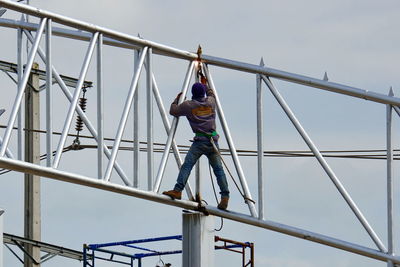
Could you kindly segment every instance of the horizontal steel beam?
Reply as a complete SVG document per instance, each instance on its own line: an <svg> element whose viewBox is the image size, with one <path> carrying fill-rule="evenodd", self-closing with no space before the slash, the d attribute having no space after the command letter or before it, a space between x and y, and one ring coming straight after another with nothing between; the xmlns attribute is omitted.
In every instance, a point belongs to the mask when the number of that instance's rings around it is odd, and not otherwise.
<svg viewBox="0 0 400 267"><path fill-rule="evenodd" d="M17 70L18 66L17 64L0 60L0 70L17 74L18 72ZM65 83L68 87L75 87L78 81L78 79L63 75L60 75L61 78ZM46 81L46 71L37 69L32 69L30 74L35 74L39 76L39 80ZM93 83L90 81L84 81L83 86L85 88L93 87ZM54 77L53 79L53 83L56 83L56 79Z"/></svg>
<svg viewBox="0 0 400 267"><path fill-rule="evenodd" d="M10 169L15 171L27 173L70 183L77 184L126 195L156 202L185 209L194 210L199 210L198 203L186 200L172 200L167 196L159 194L149 191L145 191L130 187L114 184L93 178L41 166L15 160L4 158L0 158L0 168ZM346 251L361 255L382 261L386 261L390 260L397 264L400 264L400 258L395 256L389 255L376 250L316 233L268 220L262 220L243 214L231 211L228 212L220 210L208 204L205 208L209 214L270 230L303 239L333 247Z"/></svg>
<svg viewBox="0 0 400 267"><path fill-rule="evenodd" d="M41 242L34 240L10 234L4 233L3 237L3 241L6 245L7 244L15 245L15 241L16 242L22 243L25 247L25 244L29 244L34 246L39 247L42 252L49 253L55 255L69 258L81 261L83 260L83 252L74 250L59 246L54 245L47 243Z"/></svg>
<svg viewBox="0 0 400 267"><path fill-rule="evenodd" d="M0 6L5 5L4 2L10 5L12 9L32 15L42 17L59 18L59 23L89 32L84 32L53 27L53 35L86 41L90 41L91 32L99 31L105 35L104 44L124 48L137 49L148 46L153 48L153 53L190 60L197 59L197 54L190 52L177 49L163 45L137 37L121 33L76 20L21 4L8 1L0 0ZM202 61L207 64L240 71L258 74L263 74L267 76L328 91L355 97L375 102L400 106L400 98L395 97L349 86L284 71L252 64L206 55L202 55ZM0 19L0 26L15 28L24 28L30 30L36 30L39 25L36 24L7 19Z"/></svg>

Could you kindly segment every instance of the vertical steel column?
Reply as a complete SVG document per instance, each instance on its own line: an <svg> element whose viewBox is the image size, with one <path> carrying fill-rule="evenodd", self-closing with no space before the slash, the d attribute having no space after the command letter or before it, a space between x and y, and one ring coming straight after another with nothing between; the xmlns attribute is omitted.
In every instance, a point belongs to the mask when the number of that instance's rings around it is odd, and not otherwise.
<svg viewBox="0 0 400 267"><path fill-rule="evenodd" d="M18 81L17 90L19 85L22 81L23 73L23 65L22 48L22 44L23 32L21 28L18 29L17 38L17 65ZM17 137L18 143L17 152L18 160L22 160L23 150L22 142L23 142L22 136L23 136L22 112L21 107L21 105L18 111L18 113L17 126L18 124Z"/></svg>
<svg viewBox="0 0 400 267"><path fill-rule="evenodd" d="M178 117L174 117L171 126L163 154L158 172L154 186L153 190L154 192L158 192L160 188L161 183L165 169L168 159L172 142L174 138L179 120L179 118ZM193 74L195 63L193 60L189 65L185 78L184 83L182 89L182 93L180 98L177 104L181 104L183 102L186 95L191 78Z"/></svg>
<svg viewBox="0 0 400 267"><path fill-rule="evenodd" d="M182 266L201 267L214 267L215 238L214 233L215 233L214 216L207 216L201 213L182 213L183 222L182 223Z"/></svg>
<svg viewBox="0 0 400 267"><path fill-rule="evenodd" d="M98 141L97 139L98 147L97 151L98 161L98 179L101 179L103 176L103 157L104 135L104 100L103 77L103 35L99 34L98 38L97 47L97 123Z"/></svg>
<svg viewBox="0 0 400 267"><path fill-rule="evenodd" d="M152 77L153 81L153 94L155 98L164 126L167 135L169 135L171 129L169 120L163 104L155 78L153 73ZM176 144L175 140L173 138L172 143L172 147L175 158L178 168L179 169L180 169L183 163L183 162L180 156L178 147ZM193 194L190 185L189 181L188 181L185 187L187 194L189 199L194 200Z"/></svg>
<svg viewBox="0 0 400 267"><path fill-rule="evenodd" d="M151 191L153 184L153 165L154 161L153 140L153 107L152 86L153 88L152 79L152 50L153 49L149 48L146 59L146 65L147 69L146 73L147 93L147 165L148 169L147 173L148 179L148 190Z"/></svg>
<svg viewBox="0 0 400 267"><path fill-rule="evenodd" d="M52 157L52 135L53 131L52 122L52 94L52 55L51 57L52 51L52 19L48 19L46 26L46 155L47 155L46 159L47 167L51 167Z"/></svg>
<svg viewBox="0 0 400 267"><path fill-rule="evenodd" d="M231 136L229 128L226 121L222 107L220 103L218 95L210 73L207 66L204 67L209 84L214 91L217 107L219 119L222 127L225 134L226 138L232 157L242 188L245 196L247 198L245 201L248 205L250 213L254 217L258 217L256 209L254 203L248 200L247 199L252 199L251 194L249 190L245 176L241 166L233 140Z"/></svg>
<svg viewBox="0 0 400 267"><path fill-rule="evenodd" d="M126 124L130 109L132 105L133 99L134 94L136 90L138 81L139 79L146 55L148 51L148 47L144 47L142 51L137 69L135 69L134 77L133 77L129 91L128 96L126 100L122 115L117 131L111 155L104 177L105 182L110 180L111 174L117 155L122 137Z"/></svg>
<svg viewBox="0 0 400 267"><path fill-rule="evenodd" d="M86 115L82 110L78 104L76 107L76 111L81 118L96 141L98 141L98 136L97 132ZM52 66L53 75L61 88L64 94L71 103L73 97L71 93L68 89L61 77L54 66ZM122 169L116 161L114 166L117 172L120 176L123 181L126 185L131 185L126 175ZM103 147L103 151L108 158L110 158L111 154L107 146L105 144ZM46 61L45 54L39 46L38 53L42 60ZM33 38L30 32L24 30L24 32L30 42L33 43Z"/></svg>
<svg viewBox="0 0 400 267"><path fill-rule="evenodd" d="M386 105L386 130L387 152L387 218L388 250L388 255L394 255L394 242L393 221L393 154L392 137L393 133L392 124L392 105ZM394 265L392 261L388 261L387 267L393 267ZM389 96L394 96L392 88L390 87Z"/></svg>
<svg viewBox="0 0 400 267"><path fill-rule="evenodd" d="M78 81L67 115L63 128L62 134L60 138L54 160L53 164L53 168L57 168L59 164L68 133L72 122L73 118L79 99L82 88L89 66L98 38L99 33L97 32L93 34L93 35L88 48L80 73Z"/></svg>
<svg viewBox="0 0 400 267"><path fill-rule="evenodd" d="M195 194L196 200L197 202L201 202L201 191L202 186L201 179L201 172L200 168L201 164L201 156L197 161L195 165L195 190L196 190ZM201 69L201 64L200 62L196 62L196 72ZM195 81L198 82L199 82L199 78L197 74L195 77Z"/></svg>
<svg viewBox="0 0 400 267"><path fill-rule="evenodd" d="M387 252L387 250L382 242L371 227L368 222L352 199L351 197L339 180L322 155L318 149L314 144L311 139L301 125L292 111L278 91L277 91L272 83L266 76L262 75L261 77L268 87L272 93L295 127L315 156L320 164L334 184L360 222L368 233L374 242L381 251L385 253Z"/></svg>
<svg viewBox="0 0 400 267"><path fill-rule="evenodd" d="M139 87L139 80L138 83L136 90L135 90L133 107L134 129L134 135L133 133L134 142L133 147L134 145L133 160L133 187L137 188L139 185L139 151L140 147L139 138ZM138 67L139 59L139 51L135 49L134 67L135 71Z"/></svg>
<svg viewBox="0 0 400 267"><path fill-rule="evenodd" d="M264 191L263 168L263 157L264 159L263 150L263 103L262 82L261 77L258 73L256 77L257 95L257 101L256 99L257 106L257 154L258 176L258 205L259 219L264 220ZM262 57L259 65L262 67L265 65Z"/></svg>
<svg viewBox="0 0 400 267"><path fill-rule="evenodd" d="M34 58L38 49L39 45L46 23L47 19L43 18L40 23L35 39L34 43L30 52L22 79L19 84L18 89L17 95L14 102L13 107L7 126L5 134L4 133L3 144L0 150L0 157L3 157L6 151L11 135L16 118L21 105L26 85L27 85L31 69L33 64Z"/></svg>
<svg viewBox="0 0 400 267"><path fill-rule="evenodd" d="M25 96L25 161L39 165L40 165L40 134L34 130L40 130L40 103L39 80L39 76L36 74L31 74L29 80L29 86L26 87ZM41 196L40 180L39 176L26 173L25 175L24 208L24 232L25 238L32 239L37 241L41 241L41 213L40 194ZM35 264L34 260L40 263L40 248L32 245L27 245L25 248L31 257L25 254L24 266L27 267L40 266L40 264ZM38 71L39 67L38 64L34 63L32 68Z"/></svg>

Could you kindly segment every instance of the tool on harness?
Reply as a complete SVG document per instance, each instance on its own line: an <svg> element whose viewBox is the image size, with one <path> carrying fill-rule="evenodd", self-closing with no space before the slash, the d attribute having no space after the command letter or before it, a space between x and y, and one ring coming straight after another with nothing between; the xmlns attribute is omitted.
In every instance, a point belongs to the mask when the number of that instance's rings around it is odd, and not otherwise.
<svg viewBox="0 0 400 267"><path fill-rule="evenodd" d="M241 190L233 176L223 158L221 154L212 137L210 137L210 141L213 146L214 149L218 155L221 159L222 163L224 164L225 168L228 172L236 187L241 195L245 201L245 202L249 201L255 204L256 202L253 200L245 196L245 195Z"/></svg>

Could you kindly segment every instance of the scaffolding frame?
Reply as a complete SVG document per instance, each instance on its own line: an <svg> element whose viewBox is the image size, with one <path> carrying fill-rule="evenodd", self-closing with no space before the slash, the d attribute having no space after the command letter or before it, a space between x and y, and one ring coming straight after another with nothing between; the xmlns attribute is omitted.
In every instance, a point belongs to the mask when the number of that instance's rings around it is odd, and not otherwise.
<svg viewBox="0 0 400 267"><path fill-rule="evenodd" d="M189 200L174 201L158 193L170 152L172 148L178 167L182 164L174 136L179 122L177 117L170 123L161 99L155 77L152 71L152 58L155 54L187 61L189 65L183 84L180 102L184 99L194 71L202 64L211 87L215 91L219 118L242 189L247 200L252 198L218 95L208 65L252 74L256 76L257 86L257 105L258 191L258 210L253 202L245 200L249 210L249 215L233 211L226 212L209 205L202 207L210 214L305 239L368 257L387 262L389 267L400 263L400 258L394 253L393 222L393 179L392 110L400 115L400 99L394 96L392 91L386 95L345 85L265 67L263 62L256 65L202 54L200 62L197 54L156 43L142 38L129 35L26 5L6 0L0 0L0 6L27 15L39 18L41 22L37 23L0 18L0 26L18 29L18 89L0 149L0 167L16 171L23 172L127 195L192 210L199 210L199 205L194 200L193 191L188 183L186 189ZM388 238L387 249L381 240L328 164L277 89L271 82L272 78L303 85L387 105L387 209L388 221L387 230ZM262 84L265 84L285 112L332 182L375 244L377 249L370 248L331 237L264 219L263 131L262 118L263 110ZM21 148L22 127L18 127L18 159L12 158L9 147L13 129L19 115L25 87L36 55L40 57L46 66L46 155L52 155L52 88L53 78L58 83L70 104L54 157L48 157L46 167L32 164L22 161ZM103 77L102 48L106 45L135 50L138 54L131 83L113 145L111 150L104 144L103 104ZM138 165L134 163L134 178L132 182L117 161L117 156L130 109L137 101L137 91L139 78L144 69L146 73L147 102L147 173L148 189L144 190L137 188ZM66 140L75 112L79 115L98 144L97 178L87 177L77 173L68 172L58 169ZM52 63L52 36L56 36L89 42L75 89L72 94ZM78 104L78 101L92 57L97 58L97 127L94 126ZM155 178L152 171L154 166L153 143L152 96L156 101L168 136L162 159ZM22 40L25 36L31 45L24 71L22 67ZM114 169L122 180L123 185L110 181ZM42 49L40 45L41 39L45 35L46 50ZM53 27L54 23L77 30ZM107 166L103 166L104 155L109 159ZM37 32L34 37L31 32ZM138 130L137 124L134 131ZM136 144L135 149L140 149Z"/></svg>
<svg viewBox="0 0 400 267"><path fill-rule="evenodd" d="M127 265L133 267L136 260L138 267L142 267L142 259L149 257L160 257L164 255L182 254L182 249L166 251L160 251L143 247L138 245L139 244L156 242L174 240L182 241L182 235L175 235L173 236L168 236L142 239L125 241L96 244L85 244L83 247L83 267L92 267L96 265L96 259ZM249 242L240 242L215 236L215 243L222 242L224 245L215 245L215 250L225 250L240 254L242 255L242 266L245 267L247 266L254 267L254 244ZM117 251L117 247L122 247L144 251L141 253L132 253ZM246 261L246 251L247 247L250 251L250 259ZM110 256L108 257L96 255L96 252L108 255ZM115 256L119 257L121 258L116 258ZM241 250L236 250L238 248Z"/></svg>

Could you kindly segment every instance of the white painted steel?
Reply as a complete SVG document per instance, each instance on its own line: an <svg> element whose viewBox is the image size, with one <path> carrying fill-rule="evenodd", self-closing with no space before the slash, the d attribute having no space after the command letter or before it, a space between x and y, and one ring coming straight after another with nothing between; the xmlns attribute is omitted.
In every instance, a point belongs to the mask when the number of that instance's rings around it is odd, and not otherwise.
<svg viewBox="0 0 400 267"><path fill-rule="evenodd" d="M118 152L123 133L124 132L129 113L130 109L132 105L134 94L136 90L138 81L140 76L146 55L148 51L148 49L146 46L142 51L140 57L137 69L135 69L134 75L129 89L129 93L126 100L121 118L117 131L110 159L103 179L106 181L110 181L111 174Z"/></svg>
<svg viewBox="0 0 400 267"><path fill-rule="evenodd" d="M262 67L252 64L216 57L206 55L202 55L202 61L208 64L226 68L234 69L239 71L262 74L267 76L321 89L351 96L385 104L400 105L400 99L395 97L390 97L386 95L377 93L371 91L322 80L275 69ZM51 18L53 21L82 30L92 32L99 32L115 40L142 47L147 46L153 48L153 52L156 53L189 60L196 60L197 54L177 49L140 38L121 33L102 27L73 19L50 12L7 0L0 0L0 5L13 10L26 13L34 16ZM18 22L8 20L0 19L4 26L13 27L17 27Z"/></svg>
<svg viewBox="0 0 400 267"><path fill-rule="evenodd" d="M263 101L262 80L259 74L256 77L256 86L257 94L256 92L257 120L257 152L258 186L258 211L259 219L264 219L264 189L263 166L264 152L263 145ZM260 66L264 66L263 58L260 60Z"/></svg>
<svg viewBox="0 0 400 267"><path fill-rule="evenodd" d="M41 166L2 157L0 160L0 168L10 169L15 171L29 173L43 177L45 177L60 181L81 185L130 196L148 200L168 205L196 211L198 208L198 203L186 200L171 200L170 197L159 194L153 192L145 191L100 180L51 168ZM397 264L400 264L400 258L369 248L341 240L316 233L268 220L261 220L248 215L243 214L232 211L227 212L220 210L215 207L207 205L205 208L209 214L270 230L303 239L333 247L382 261L386 261L390 260Z"/></svg>
<svg viewBox="0 0 400 267"><path fill-rule="evenodd" d="M25 87L26 87L35 56L38 49L39 45L46 23L47 19L45 17L41 22L38 30L26 64L25 71L22 78L21 82L19 83L17 95L14 102L12 111L7 124L7 128L3 139L3 143L0 150L0 157L4 157L9 142L15 121L17 117L18 112L20 109L21 103L24 95Z"/></svg>
<svg viewBox="0 0 400 267"><path fill-rule="evenodd" d="M147 103L147 165L148 173L147 171L148 185L148 191L152 190L153 182L153 168L154 162L153 135L153 95L152 91L153 86L152 81L152 50L153 49L149 48L146 58L146 73L147 93L146 91Z"/></svg>
<svg viewBox="0 0 400 267"><path fill-rule="evenodd" d="M153 189L154 192L158 192L160 188L165 169L168 159L170 152L171 147L176 131L179 120L179 117L174 117L171 126L166 143L160 164L159 170L158 171ZM182 93L178 102L178 104L181 104L184 100L188 90L189 84L195 68L195 63L194 61L190 62L190 63L186 73L182 89Z"/></svg>
<svg viewBox="0 0 400 267"><path fill-rule="evenodd" d="M17 82L18 80L17 89L18 91L18 85L21 83L23 74L22 52L22 43L23 33L21 29L18 29L17 32L17 76L18 74ZM22 160L23 156L23 147L22 145L23 135L22 114L21 105L18 111L17 126L18 124L17 137L18 143L17 152L18 160Z"/></svg>
<svg viewBox="0 0 400 267"><path fill-rule="evenodd" d="M258 217L256 209L254 203L248 200L248 199L252 200L252 197L240 162L238 156L231 134L220 102L217 91L210 73L208 68L205 64L204 70L208 80L209 86L213 89L216 101L217 109L218 116L226 138L230 151L233 160L243 191L244 195L247 199L245 201L249 208L250 212L253 217Z"/></svg>
<svg viewBox="0 0 400 267"><path fill-rule="evenodd" d="M97 153L98 161L98 179L102 179L103 175L103 158L104 136L104 99L103 76L103 35L99 34L98 38L97 47L97 121L98 143Z"/></svg>
<svg viewBox="0 0 400 267"><path fill-rule="evenodd" d="M62 134L60 138L54 159L53 164L53 168L57 168L59 164L66 140L75 112L79 99L82 88L89 66L98 38L99 33L97 31L93 36L88 48L80 73L79 77L73 96L67 115L63 128Z"/></svg>
<svg viewBox="0 0 400 267"><path fill-rule="evenodd" d="M46 25L46 155L47 155L46 159L46 163L49 168L53 159L52 152L52 135L53 131L52 122L52 114L53 110L52 105L52 94L53 96L52 89L52 31L52 22L49 18Z"/></svg>
<svg viewBox="0 0 400 267"><path fill-rule="evenodd" d="M139 84L140 82L138 80L138 84L136 90L135 90L133 106L133 123L134 131L133 135L134 141L133 147L134 145L133 158L133 187L138 188L139 184L139 151L140 147L139 140L139 90L140 87ZM134 69L138 69L139 57L139 51L135 49L134 60Z"/></svg>
<svg viewBox="0 0 400 267"><path fill-rule="evenodd" d="M86 115L82 110L78 104L76 107L76 111L81 118L96 141L98 141L98 136L97 132ZM62 90L65 95L70 102L72 101L72 95L65 84L57 70L56 70L54 66L52 66L52 71L57 83L58 83ZM114 166L117 172L126 185L130 185L130 182L128 180L126 175L122 169L116 161ZM44 62L46 62L46 59L45 54L39 46L38 51L38 53ZM105 144L103 147L103 151L108 158L110 158L111 154L109 150ZM31 43L33 42L33 38L32 36L28 31L24 30L24 32L28 39Z"/></svg>
<svg viewBox="0 0 400 267"><path fill-rule="evenodd" d="M207 64L245 72L262 74L271 77L320 89L350 96L367 100L384 104L388 104L400 106L400 98L394 97L390 97L386 95L367 90L331 82L309 77L271 68L261 67L257 65L206 55L202 55L202 61ZM65 24L66 25L93 32L97 30L107 36L104 43L113 46L132 49L137 49L144 46L149 46L153 48L153 53L190 60L196 60L197 54L173 48L142 39L138 39L134 37L90 24L73 20L73 25ZM87 41L89 34L82 32L63 29L53 29L54 35ZM36 30L35 24L7 19L0 19L0 26L16 28L22 27L31 30ZM0 5L11 1L0 0ZM17 10L24 12L23 8ZM35 16L39 16L38 12ZM43 13L39 15L45 16ZM58 22L62 23L62 19Z"/></svg>
<svg viewBox="0 0 400 267"><path fill-rule="evenodd" d="M9 149L8 147L6 150L6 153L5 153L8 158L14 159L14 157L12 153ZM3 142L3 140L1 136L0 138L0 146L2 146Z"/></svg>
<svg viewBox="0 0 400 267"><path fill-rule="evenodd" d="M160 95L159 91L154 74L152 75L153 83L153 94L155 98L165 129L167 135L169 135L170 130L171 128L169 120ZM178 169L180 169L183 163L183 162L180 156L178 146L176 145L175 138L174 140L173 138L171 147L172 147L176 162L177 163ZM185 187L186 192L188 196L188 199L194 199L191 187L189 181L188 181Z"/></svg>
<svg viewBox="0 0 400 267"><path fill-rule="evenodd" d="M388 246L388 255L394 255L394 233L393 222L394 218L393 213L393 199L394 195L393 190L394 189L393 182L393 147L392 143L393 139L392 114L392 106L387 104L386 111L386 132L387 154L387 224ZM393 262L388 261L387 267L394 267ZM390 89L389 96L393 96L393 91L394 90Z"/></svg>
<svg viewBox="0 0 400 267"><path fill-rule="evenodd" d="M379 249L383 252L387 252L387 250L382 242L372 228L349 194L328 164L320 152L299 122L294 114L289 107L286 102L268 78L263 75L261 77L273 95L287 115L301 136L311 150L322 167L336 187L342 196L365 229Z"/></svg>
<svg viewBox="0 0 400 267"><path fill-rule="evenodd" d="M214 216L207 216L201 213L197 212L195 213L182 213L182 266L199 267L214 267L215 241L215 230Z"/></svg>

